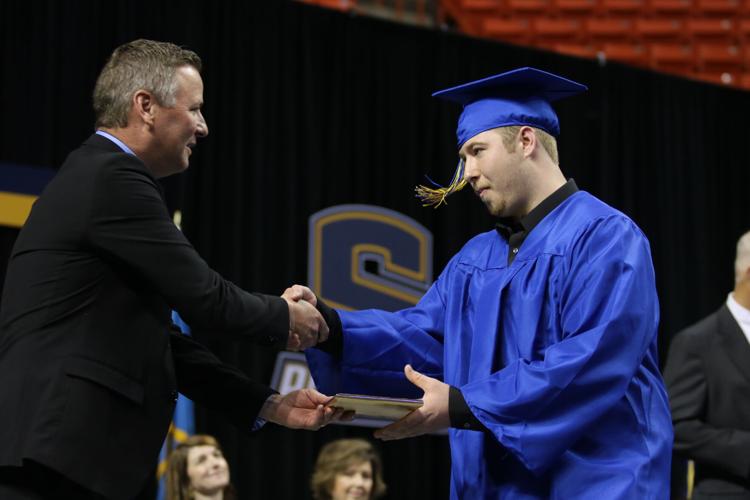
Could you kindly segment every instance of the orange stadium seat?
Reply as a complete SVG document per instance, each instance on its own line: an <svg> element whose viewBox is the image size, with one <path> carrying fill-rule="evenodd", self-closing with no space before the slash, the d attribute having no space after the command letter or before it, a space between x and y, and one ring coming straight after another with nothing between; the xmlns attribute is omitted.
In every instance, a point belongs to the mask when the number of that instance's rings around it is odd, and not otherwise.
<svg viewBox="0 0 750 500"><path fill-rule="evenodd" d="M598 40L625 41L633 37L633 23L630 19L624 18L618 18L609 17L605 18L589 18L584 21L585 30L591 39Z"/></svg>
<svg viewBox="0 0 750 500"><path fill-rule="evenodd" d="M750 40L750 19L740 19L735 23L737 34L741 39Z"/></svg>
<svg viewBox="0 0 750 500"><path fill-rule="evenodd" d="M523 13L533 13L539 15L546 14L550 9L550 0L505 0L504 9L508 11Z"/></svg>
<svg viewBox="0 0 750 500"><path fill-rule="evenodd" d="M476 12L495 11L499 9L502 4L501 0L454 0L458 7L469 12Z"/></svg>
<svg viewBox="0 0 750 500"><path fill-rule="evenodd" d="M523 19L496 18L492 17L484 20L482 27L483 35L490 37L513 41L528 41L531 35L530 30L530 24L528 20Z"/></svg>
<svg viewBox="0 0 750 500"><path fill-rule="evenodd" d="M711 44L698 44L696 47L696 54L698 65L701 71L714 71L723 70L730 71L734 70L737 71L741 70L742 64L742 52L739 46L725 43L721 44L713 43Z"/></svg>
<svg viewBox="0 0 750 500"><path fill-rule="evenodd" d="M701 72L690 75L690 76L699 80L720 85L737 85L740 81L739 75L728 72Z"/></svg>
<svg viewBox="0 0 750 500"><path fill-rule="evenodd" d="M740 0L695 0L695 8L700 14L711 15L734 16L739 14L742 6L741 5Z"/></svg>
<svg viewBox="0 0 750 500"><path fill-rule="evenodd" d="M301 0L307 3L317 5L328 8L343 11L348 11L353 10L356 6L356 0Z"/></svg>
<svg viewBox="0 0 750 500"><path fill-rule="evenodd" d="M675 19L657 18L640 18L635 20L634 26L636 33L646 39L672 39L676 40L684 36L683 27L683 23L679 20Z"/></svg>
<svg viewBox="0 0 750 500"><path fill-rule="evenodd" d="M658 14L683 15L689 15L693 7L692 0L649 0L648 6L650 10Z"/></svg>
<svg viewBox="0 0 750 500"><path fill-rule="evenodd" d="M692 47L686 44L670 43L655 43L650 46L650 54L651 68L675 71L683 74L691 72L694 65L694 56Z"/></svg>
<svg viewBox="0 0 750 500"><path fill-rule="evenodd" d="M646 65L648 61L648 53L645 47L639 44L619 43L605 43L602 47L602 51L606 59L642 66Z"/></svg>
<svg viewBox="0 0 750 500"><path fill-rule="evenodd" d="M567 18L538 18L532 20L532 26L537 39L554 39L564 41L573 41L581 38L581 23L579 20Z"/></svg>
<svg viewBox="0 0 750 500"><path fill-rule="evenodd" d="M553 5L558 12L564 15L587 16L592 15L597 6L597 0L553 0Z"/></svg>
<svg viewBox="0 0 750 500"><path fill-rule="evenodd" d="M695 38L716 38L727 39L734 34L734 25L730 19L693 18L685 21L686 31Z"/></svg>
<svg viewBox="0 0 750 500"><path fill-rule="evenodd" d="M559 53L567 55L585 58L596 58L598 52L594 46L586 44L558 43L552 44L552 50Z"/></svg>
<svg viewBox="0 0 750 500"><path fill-rule="evenodd" d="M600 0L600 9L604 15L616 14L625 14L634 15L643 11L646 5L644 0Z"/></svg>

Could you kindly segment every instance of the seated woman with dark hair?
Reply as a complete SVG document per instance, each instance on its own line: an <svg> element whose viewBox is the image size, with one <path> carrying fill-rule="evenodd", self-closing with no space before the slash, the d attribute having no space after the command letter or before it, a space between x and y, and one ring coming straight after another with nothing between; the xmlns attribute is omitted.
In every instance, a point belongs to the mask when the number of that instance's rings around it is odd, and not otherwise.
<svg viewBox="0 0 750 500"><path fill-rule="evenodd" d="M218 443L211 435L193 435L180 445L170 454L167 472L166 500L235 500L234 490L230 482L229 468Z"/></svg>
<svg viewBox="0 0 750 500"><path fill-rule="evenodd" d="M341 439L326 444L322 449L317 459L311 482L313 498L317 500L347 500L358 499L371 500L385 495L386 487L382 477L382 462L377 452L368 441L361 439Z"/></svg>

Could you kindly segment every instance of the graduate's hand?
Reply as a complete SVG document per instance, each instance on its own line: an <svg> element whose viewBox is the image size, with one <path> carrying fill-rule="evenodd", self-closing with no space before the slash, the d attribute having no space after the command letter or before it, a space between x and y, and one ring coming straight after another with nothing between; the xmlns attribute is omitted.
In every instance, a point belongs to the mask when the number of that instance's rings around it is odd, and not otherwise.
<svg viewBox="0 0 750 500"><path fill-rule="evenodd" d="M313 291L308 287L301 285L295 284L285 290L285 291L282 295L283 298L288 299L295 301L304 300L315 306L317 305L317 298Z"/></svg>
<svg viewBox="0 0 750 500"><path fill-rule="evenodd" d="M406 365L404 371L408 380L424 391L423 400L423 406L413 411L401 419L375 432L374 436L385 441L413 437L441 430L450 427L449 404L449 398L450 386L436 379L424 375L414 370L410 365Z"/></svg>
<svg viewBox="0 0 750 500"><path fill-rule="evenodd" d="M309 288L299 285L294 285L286 290L281 296L288 302L290 322L290 329L287 344L287 350L304 350L326 340L329 333L329 329L322 316L315 307L317 300L314 294Z"/></svg>
<svg viewBox="0 0 750 500"><path fill-rule="evenodd" d="M266 401L261 409L259 416L267 420L289 428L298 429L317 430L331 422L347 418L343 410L325 406L333 398L325 395L313 389L301 389L282 396L277 394L270 396Z"/></svg>

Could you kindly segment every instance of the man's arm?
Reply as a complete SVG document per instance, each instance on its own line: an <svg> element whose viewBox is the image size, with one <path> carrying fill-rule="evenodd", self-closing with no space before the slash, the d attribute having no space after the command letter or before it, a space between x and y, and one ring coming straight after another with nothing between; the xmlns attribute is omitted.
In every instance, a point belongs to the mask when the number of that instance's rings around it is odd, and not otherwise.
<svg viewBox="0 0 750 500"><path fill-rule="evenodd" d="M282 298L263 294L246 292L221 276L210 268L171 221L155 180L147 172L138 159L124 155L113 155L111 162L103 165L98 174L86 235L88 242L123 280L133 280L133 287L162 296L172 309L177 310L185 321L195 329L209 329L239 340L255 340L264 343L286 346L291 343L290 330L302 337L300 345L310 344L316 339L322 319L314 308L292 307Z"/></svg>
<svg viewBox="0 0 750 500"><path fill-rule="evenodd" d="M706 366L702 363L707 350L702 345L696 331L686 331L679 334L673 339L665 368L664 375L669 394L675 435L674 450L687 458L719 467L743 478L750 478L750 432L736 429L717 427L706 422L707 398Z"/></svg>
<svg viewBox="0 0 750 500"><path fill-rule="evenodd" d="M331 398L314 390L308 389L294 391L284 396L278 394L270 388L249 379L239 370L222 362L204 346L187 336L173 330L170 340L179 391L195 402L222 414L242 429L250 430L258 417L291 428L316 430L333 420L339 419L343 414L325 406Z"/></svg>

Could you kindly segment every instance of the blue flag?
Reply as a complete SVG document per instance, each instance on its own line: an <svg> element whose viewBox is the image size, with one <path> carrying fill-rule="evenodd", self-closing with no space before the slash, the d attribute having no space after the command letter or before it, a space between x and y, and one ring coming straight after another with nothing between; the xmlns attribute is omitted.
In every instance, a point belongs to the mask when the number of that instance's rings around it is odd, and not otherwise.
<svg viewBox="0 0 750 500"><path fill-rule="evenodd" d="M157 473L158 486L157 499L162 500L166 499L166 480L167 460L170 452L179 444L185 441L188 436L195 433L195 424L193 402L181 394L179 394L172 422L160 454L160 458ZM190 331L189 327L183 322L177 312L172 312L172 321L181 329L184 334L189 335Z"/></svg>

